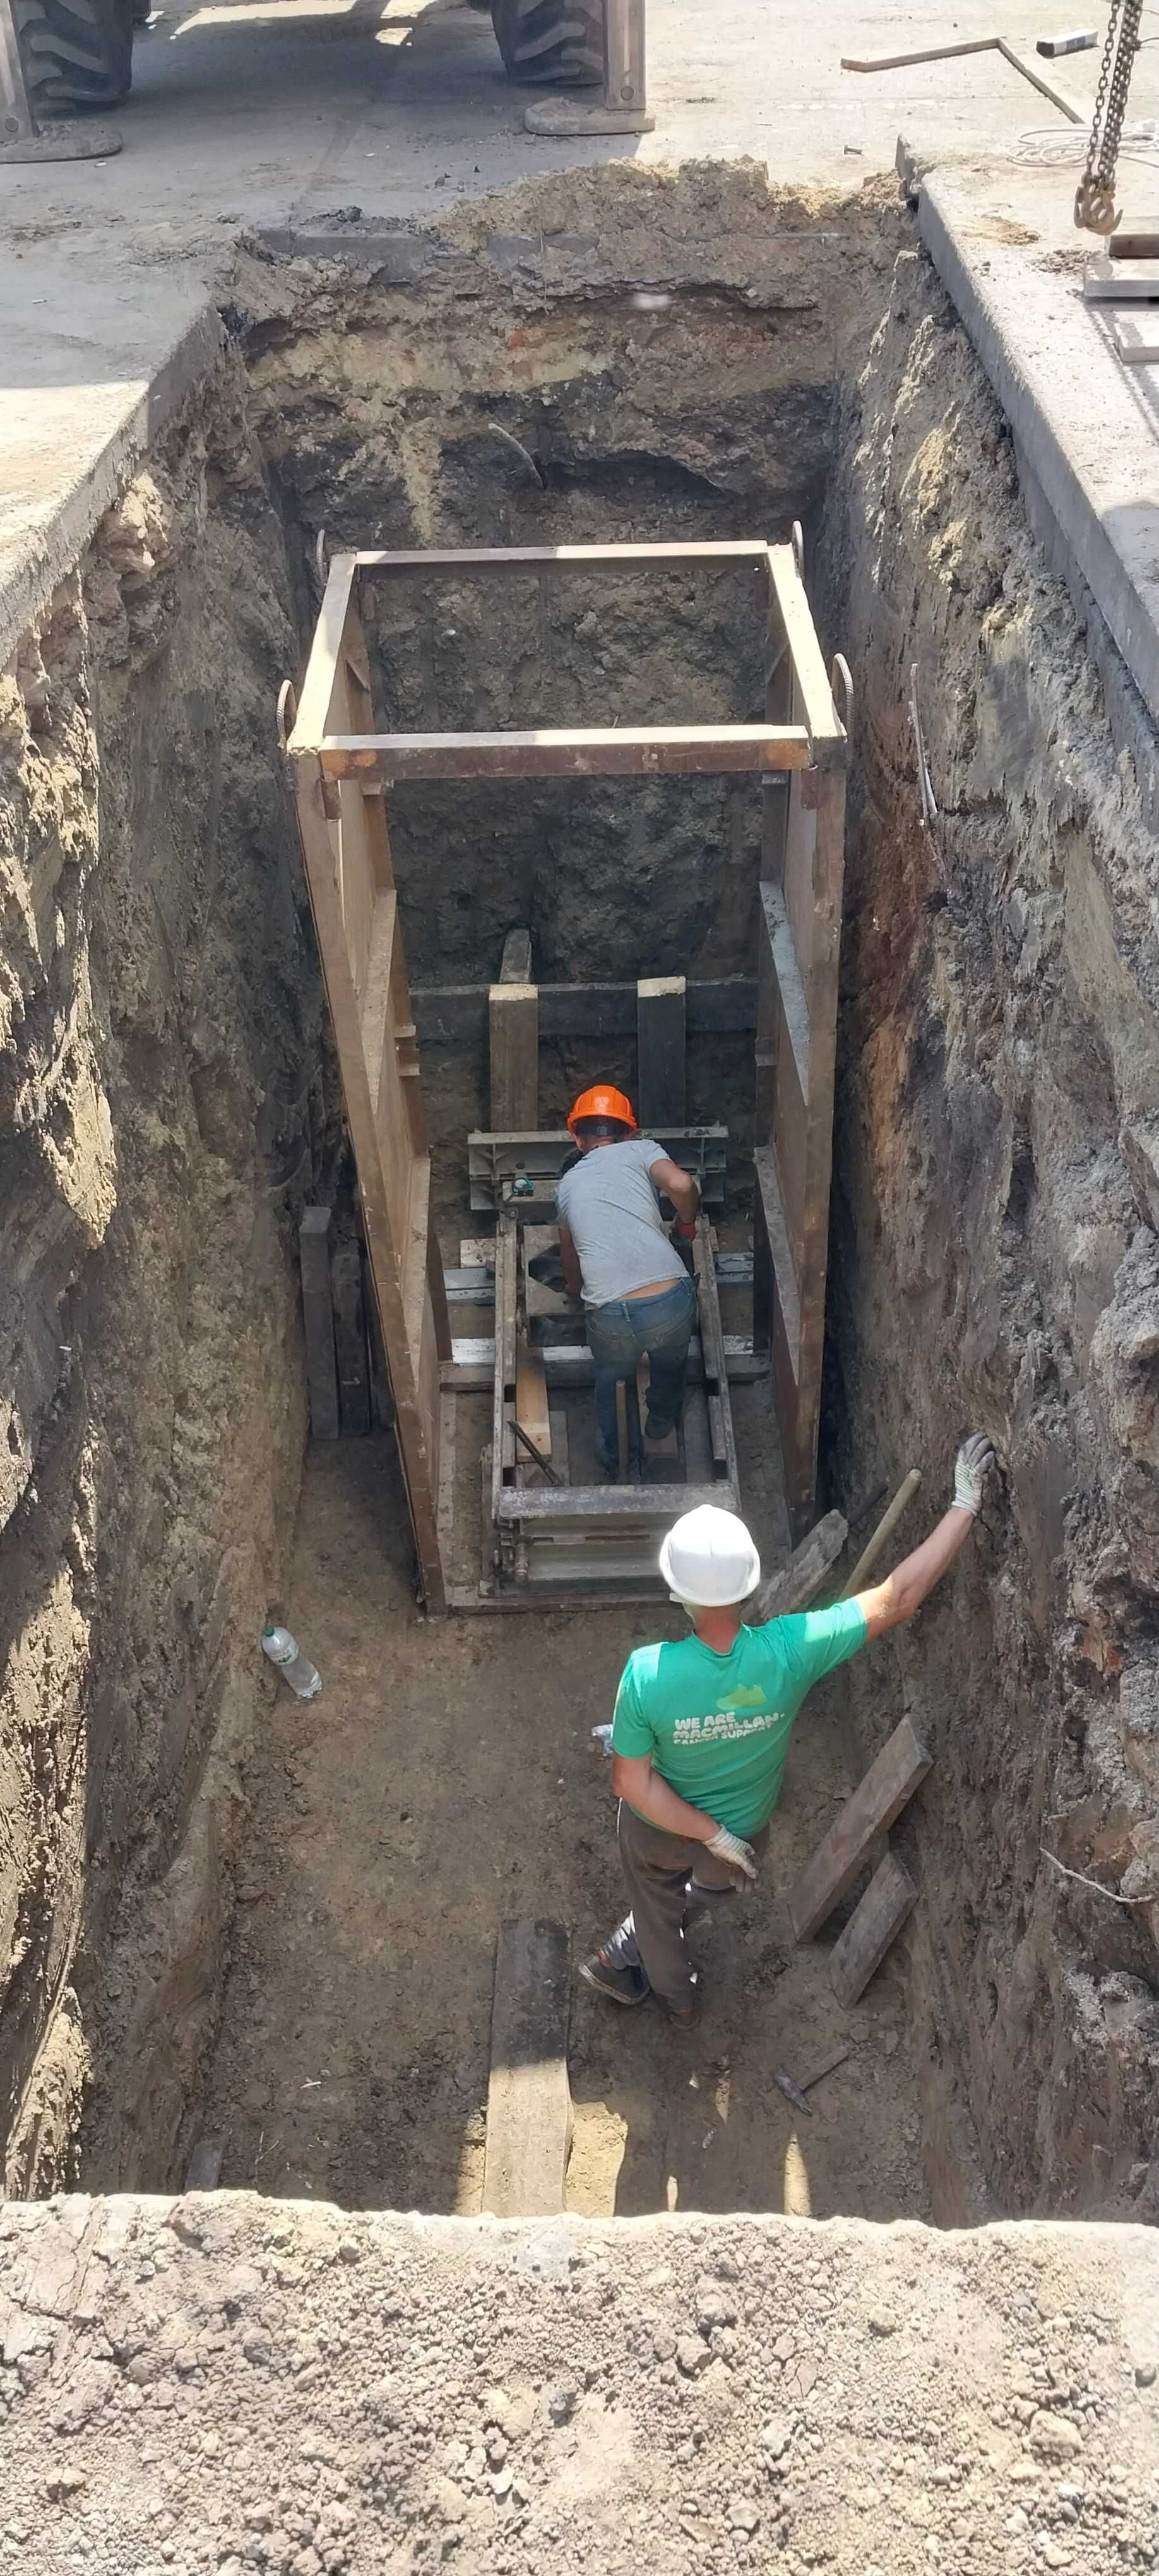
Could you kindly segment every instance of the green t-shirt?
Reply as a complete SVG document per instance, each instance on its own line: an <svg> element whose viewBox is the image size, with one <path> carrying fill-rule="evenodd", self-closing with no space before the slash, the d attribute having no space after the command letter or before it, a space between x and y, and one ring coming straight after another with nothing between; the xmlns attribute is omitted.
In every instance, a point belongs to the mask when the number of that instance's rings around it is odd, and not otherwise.
<svg viewBox="0 0 1159 2576"><path fill-rule="evenodd" d="M612 1751L631 1759L651 1756L655 1770L678 1794L742 1836L766 1824L779 1798L789 1738L800 1703L813 1683L853 1655L866 1640L866 1618L855 1601L846 1599L827 1609L784 1616L753 1629L742 1625L728 1655L717 1654L696 1637L642 1647L630 1656L620 1683L613 1720Z"/></svg>

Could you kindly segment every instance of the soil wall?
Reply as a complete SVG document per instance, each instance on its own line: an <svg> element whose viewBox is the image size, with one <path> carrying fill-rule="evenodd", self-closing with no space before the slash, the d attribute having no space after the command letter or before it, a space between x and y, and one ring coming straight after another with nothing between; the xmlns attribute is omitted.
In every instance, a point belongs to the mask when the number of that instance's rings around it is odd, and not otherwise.
<svg viewBox="0 0 1159 2576"><path fill-rule="evenodd" d="M304 1428L296 1298L290 1270L295 1212L310 1188L322 1024L296 856L271 735L276 687L296 657L281 547L231 365L173 424L0 680L0 1336L3 1436L0 1440L0 2103L8 2191L42 2193L70 2170L85 2079L95 2076L87 2169L122 2186L164 2172L216 2001L247 1744L262 1683L258 1636L293 1520Z"/></svg>
<svg viewBox="0 0 1159 2576"><path fill-rule="evenodd" d="M973 1546L916 1625L851 1669L854 1699L868 1751L907 1709L937 1756L911 1833L923 1890L914 1943L914 2002L924 2030L931 2135L945 2143L968 2096L991 2189L1006 2210L1159 2215L1153 2120L1159 2064L1159 1425L1159 952L1156 947L1155 734L1089 599L1073 600L1032 534L1008 430L924 257L900 259L888 312L843 415L826 553L834 617L858 684L857 757L847 869L826 1416L828 1470L836 1495L851 1498L917 1464L928 1482L908 1528L946 1492L956 1438L977 1424L992 1434L1003 1468ZM914 663L940 823L921 828L909 714L909 675ZM963 2208L946 2164L942 2214Z"/></svg>

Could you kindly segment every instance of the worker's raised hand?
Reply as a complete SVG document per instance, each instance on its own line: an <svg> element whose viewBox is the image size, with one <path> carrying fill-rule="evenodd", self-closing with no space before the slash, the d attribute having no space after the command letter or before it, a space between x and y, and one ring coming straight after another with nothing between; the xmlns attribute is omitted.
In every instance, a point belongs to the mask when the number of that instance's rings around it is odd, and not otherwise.
<svg viewBox="0 0 1159 2576"><path fill-rule="evenodd" d="M980 1509L985 1479L995 1463L995 1455L987 1435L975 1432L963 1441L956 1456L953 1506L968 1510L976 1516Z"/></svg>
<svg viewBox="0 0 1159 2576"><path fill-rule="evenodd" d="M728 1829L721 1827L704 1847L749 1882L755 1882L758 1872L757 1856L749 1843Z"/></svg>

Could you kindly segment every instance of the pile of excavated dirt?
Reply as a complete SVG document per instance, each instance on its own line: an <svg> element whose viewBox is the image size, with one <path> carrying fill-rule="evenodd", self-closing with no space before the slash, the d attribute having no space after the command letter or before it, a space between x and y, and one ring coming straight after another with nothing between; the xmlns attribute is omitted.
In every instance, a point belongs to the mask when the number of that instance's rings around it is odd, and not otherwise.
<svg viewBox="0 0 1159 2576"><path fill-rule="evenodd" d="M1144 2576L1156 2563L1154 2473L1159 2403L1159 2239L1146 2229L1001 2226L967 2235L766 2220L524 2223L356 2217L243 2196L85 2201L0 2210L0 2389L5 2451L3 2559L54 2576L84 2565L124 2576L370 2575L457 2563L510 2576L523 2569L720 2569L773 2564L788 2576L824 2566L876 2576L1016 2576L1048 2568L1086 2576Z"/></svg>

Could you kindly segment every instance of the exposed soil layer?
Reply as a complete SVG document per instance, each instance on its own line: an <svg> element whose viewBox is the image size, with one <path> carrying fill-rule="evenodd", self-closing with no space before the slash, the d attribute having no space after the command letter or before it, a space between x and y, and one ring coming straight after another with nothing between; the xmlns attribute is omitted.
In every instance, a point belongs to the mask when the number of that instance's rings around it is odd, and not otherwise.
<svg viewBox="0 0 1159 2576"><path fill-rule="evenodd" d="M48 2576L96 2563L124 2576L163 2564L186 2576L212 2566L342 2576L460 2564L485 2570L630 2570L657 2557L678 2572L770 2563L790 2576L821 2567L904 2576L1026 2576L1043 2568L1087 2576L1145 2576L1153 2566L1159 2336L1159 2242L1145 2229L998 2226L961 2235L776 2219L496 2222L385 2218L245 2196L65 2203L0 2211L0 2320L13 2361L3 2372L6 2541Z"/></svg>
<svg viewBox="0 0 1159 2576"><path fill-rule="evenodd" d="M1154 2114L1159 2070L1159 1671L1154 1640L1159 1602L1159 953L1156 944L1155 736L1089 597L1073 600L1031 534L1008 435L927 263L900 260L888 315L841 422L839 472L826 528L834 614L859 682L858 769L848 855L827 1389L827 1451L838 1496L919 1465L937 1494L960 1426L977 1421L993 1436L1003 1467L975 1546L910 1632L854 1667L851 1691L867 1751L907 1708L938 1757L911 1834L923 1881L915 2000L933 2097L970 2103L992 2189L1007 2209L1159 2214ZM940 823L921 830L906 701L914 661Z"/></svg>
<svg viewBox="0 0 1159 2576"><path fill-rule="evenodd" d="M270 697L293 643L277 531L231 369L169 433L1 680L0 1206L0 1348L3 1354L0 1634L0 2081L8 2190L48 2189L70 2167L84 2079L95 2079L91 2168L130 2183L166 2167L217 1998L259 1627L293 1521L305 1423L292 1254L294 1213L308 1193L321 1098L321 1014L304 905L269 747Z"/></svg>

